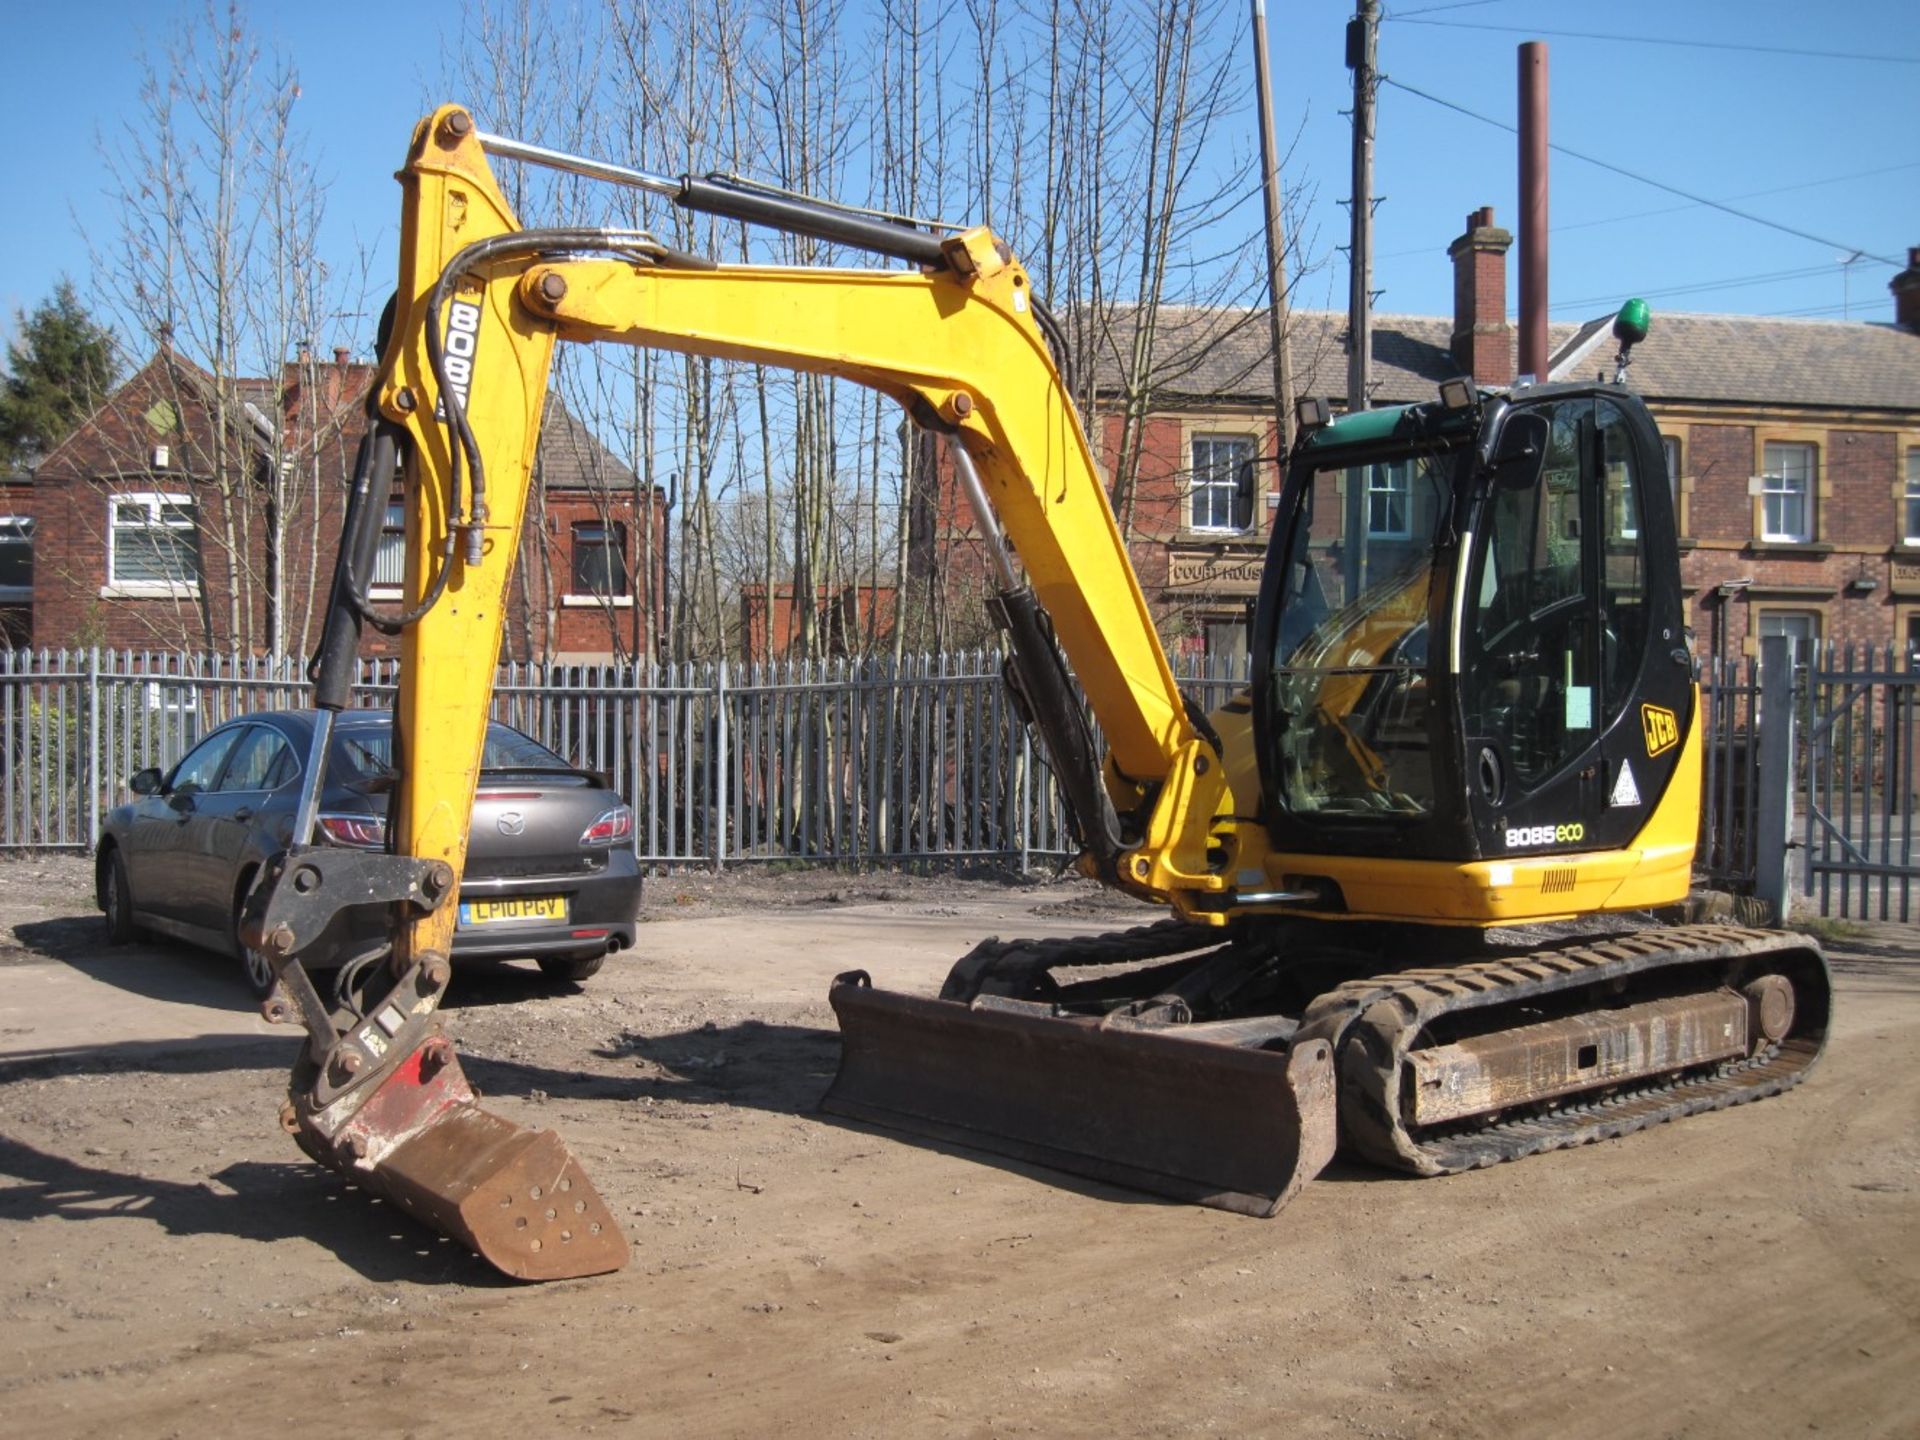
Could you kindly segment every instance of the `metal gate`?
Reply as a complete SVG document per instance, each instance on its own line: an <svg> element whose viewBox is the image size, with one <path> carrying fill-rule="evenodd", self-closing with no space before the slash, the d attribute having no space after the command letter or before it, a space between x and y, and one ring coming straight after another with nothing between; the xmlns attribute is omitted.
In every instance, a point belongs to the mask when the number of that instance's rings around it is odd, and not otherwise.
<svg viewBox="0 0 1920 1440"><path fill-rule="evenodd" d="M1916 764L1916 703L1920 701L1920 673L1892 648L1817 647L1802 674L1798 705L1805 742L1801 749L1799 793L1804 822L1801 850L1802 890L1826 916L1907 921L1911 919L1915 883L1920 877L1915 850L1914 813L1920 792L1920 764Z"/></svg>

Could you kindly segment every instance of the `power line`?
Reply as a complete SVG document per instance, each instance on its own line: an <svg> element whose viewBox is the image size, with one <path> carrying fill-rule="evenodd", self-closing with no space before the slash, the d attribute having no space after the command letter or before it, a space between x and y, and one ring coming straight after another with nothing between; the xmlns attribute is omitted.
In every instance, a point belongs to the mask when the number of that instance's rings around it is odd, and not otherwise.
<svg viewBox="0 0 1920 1440"><path fill-rule="evenodd" d="M1553 142L1549 149L1689 201L1803 240L1898 267L1900 262L1853 245L1801 230L1696 194ZM1380 82L1510 133L1517 133L1516 127L1383 75Z"/></svg>
<svg viewBox="0 0 1920 1440"><path fill-rule="evenodd" d="M1442 27L1625 43L1790 56L1794 58L1813 58L1920 65L1920 57L1898 55L1827 51L1740 43L1692 40L1649 36L1637 36L1498 25L1467 21L1425 20L1411 18L1426 11L1389 17L1406 23Z"/></svg>
<svg viewBox="0 0 1920 1440"><path fill-rule="evenodd" d="M1820 179L1746 192L1724 197L1728 200L1740 200L1793 192L1799 190L1920 168L1920 160ZM1557 233L1676 213L1694 207L1689 205L1667 207L1619 216L1579 222L1553 227Z"/></svg>
<svg viewBox="0 0 1920 1440"><path fill-rule="evenodd" d="M1722 198L1727 201L1741 200L1794 192L1800 190L1916 169L1920 169L1920 160L1795 183L1739 193ZM1685 205L1671 206L1584 221L1552 225L1550 233L1555 236L1572 231L1679 213L1698 207L1694 202ZM1429 255L1442 248L1435 244L1380 254L1379 259L1405 258L1416 255Z"/></svg>
<svg viewBox="0 0 1920 1440"><path fill-rule="evenodd" d="M1505 3L1505 0L1451 0L1451 3L1438 4L1404 12L1383 12L1383 18L1396 19L1464 8L1472 8L1493 3Z"/></svg>
<svg viewBox="0 0 1920 1440"><path fill-rule="evenodd" d="M1810 318L1840 314L1845 315L1851 307L1845 304L1769 312L1763 312L1761 318Z"/></svg>
<svg viewBox="0 0 1920 1440"><path fill-rule="evenodd" d="M1787 282L1833 273L1834 265L1821 265L1804 268L1763 273L1635 292L1642 298L1653 299ZM1555 302L1553 309L1560 310L1613 302L1613 296L1598 296Z"/></svg>

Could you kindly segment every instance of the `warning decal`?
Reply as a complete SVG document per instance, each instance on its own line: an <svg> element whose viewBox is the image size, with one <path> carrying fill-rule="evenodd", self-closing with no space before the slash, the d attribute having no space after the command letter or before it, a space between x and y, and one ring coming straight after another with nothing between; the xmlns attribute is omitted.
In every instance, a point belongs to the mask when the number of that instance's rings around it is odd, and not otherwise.
<svg viewBox="0 0 1920 1440"><path fill-rule="evenodd" d="M1642 801L1628 761L1622 760L1617 779L1610 796L1610 805L1615 808L1637 806Z"/></svg>

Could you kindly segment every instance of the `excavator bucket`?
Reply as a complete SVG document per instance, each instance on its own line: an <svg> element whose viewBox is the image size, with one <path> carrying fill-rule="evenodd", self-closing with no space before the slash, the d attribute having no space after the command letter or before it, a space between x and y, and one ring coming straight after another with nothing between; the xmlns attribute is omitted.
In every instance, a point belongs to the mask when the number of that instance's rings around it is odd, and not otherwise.
<svg viewBox="0 0 1920 1440"><path fill-rule="evenodd" d="M1330 1160L1336 1143L1335 1085L1330 1046L1317 1040L1283 1052L1050 1013L1048 1007L984 996L969 1003L915 997L873 989L861 971L838 978L829 996L842 1032L842 1065L821 1106L831 1113L1185 1201L1257 1216L1273 1215Z"/></svg>
<svg viewBox="0 0 1920 1440"><path fill-rule="evenodd" d="M628 1257L627 1243L605 1204L555 1131L532 1131L479 1106L448 1041L434 1035L389 1074L329 1139L309 1115L293 1118L296 1136L310 1155L362 1187L391 1200L416 1220L462 1243L505 1274L522 1280L543 1281L606 1273L623 1267Z"/></svg>

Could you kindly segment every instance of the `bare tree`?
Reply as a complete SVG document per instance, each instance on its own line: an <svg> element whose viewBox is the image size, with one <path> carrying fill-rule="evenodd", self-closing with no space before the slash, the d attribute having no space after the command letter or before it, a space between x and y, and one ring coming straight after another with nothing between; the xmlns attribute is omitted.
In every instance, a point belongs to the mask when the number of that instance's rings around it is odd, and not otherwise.
<svg viewBox="0 0 1920 1440"><path fill-rule="evenodd" d="M102 146L115 179L122 228L112 247L94 254L95 275L132 333L147 336L181 363L160 367L175 387L173 413L195 429L182 437L183 478L193 489L201 560L198 602L203 643L279 653L303 641L312 612L317 556L310 548L296 565L287 542L302 524L310 536L320 499L322 457L336 451L338 396L321 383L313 358L340 330L349 305L314 247L326 196L296 118L300 82L290 60L263 55L238 0L219 6L208 0L143 58L139 117ZM147 479L151 458L137 451L123 457L126 477ZM304 372L285 368L296 353L306 356Z"/></svg>

